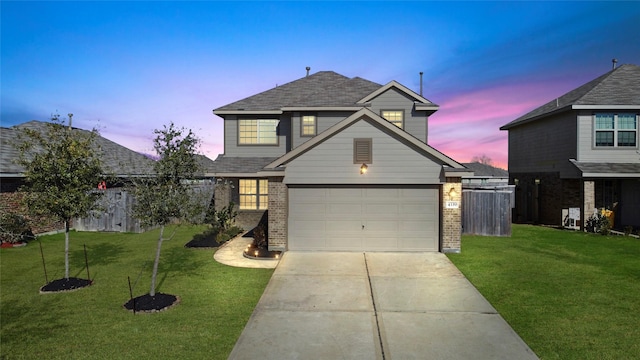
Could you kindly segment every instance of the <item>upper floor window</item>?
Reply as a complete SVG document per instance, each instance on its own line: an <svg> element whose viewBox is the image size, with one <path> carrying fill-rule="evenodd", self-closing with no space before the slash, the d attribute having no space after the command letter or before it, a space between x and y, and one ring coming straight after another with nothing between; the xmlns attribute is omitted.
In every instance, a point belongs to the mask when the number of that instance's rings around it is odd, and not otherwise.
<svg viewBox="0 0 640 360"><path fill-rule="evenodd" d="M301 136L315 136L316 134L316 126L317 124L315 115L303 115L301 118Z"/></svg>
<svg viewBox="0 0 640 360"><path fill-rule="evenodd" d="M268 180L264 179L239 179L239 210L266 210L268 207Z"/></svg>
<svg viewBox="0 0 640 360"><path fill-rule="evenodd" d="M401 110L382 110L381 112L381 116L388 121L392 123L398 127L402 129L403 128L403 124L404 112Z"/></svg>
<svg viewBox="0 0 640 360"><path fill-rule="evenodd" d="M638 135L638 122L636 114L626 113L614 114L606 113L595 114L595 124L594 128L595 134L595 147L636 147Z"/></svg>
<svg viewBox="0 0 640 360"><path fill-rule="evenodd" d="M274 145L278 144L277 130L278 120L272 119L252 119L250 120L245 119L239 120L238 129L238 144L251 144Z"/></svg>

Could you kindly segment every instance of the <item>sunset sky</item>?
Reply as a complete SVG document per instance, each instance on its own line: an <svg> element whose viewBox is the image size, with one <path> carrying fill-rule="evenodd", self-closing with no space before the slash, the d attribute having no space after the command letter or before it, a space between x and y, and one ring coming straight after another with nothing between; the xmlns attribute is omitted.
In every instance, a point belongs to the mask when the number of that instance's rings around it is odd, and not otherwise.
<svg viewBox="0 0 640 360"><path fill-rule="evenodd" d="M202 140L201 152L213 159L223 151L222 119L212 114L212 109L305 76L305 67L310 65L312 73L328 69L353 78L357 76L382 84L395 80L419 92L419 72L424 72L424 96L441 106L429 121L429 144L460 162L470 161L473 156L485 154L498 166L507 168L507 133L498 128L525 113L612 69L612 58L618 59L618 64L640 64L640 2L318 2L219 2L215 1L169 2L136 1L128 2L55 2L1 1L1 126L10 126L32 120L46 120L54 113L74 113L73 126L87 129L98 128L102 136L140 152L152 153L153 130L171 122L194 130Z"/></svg>

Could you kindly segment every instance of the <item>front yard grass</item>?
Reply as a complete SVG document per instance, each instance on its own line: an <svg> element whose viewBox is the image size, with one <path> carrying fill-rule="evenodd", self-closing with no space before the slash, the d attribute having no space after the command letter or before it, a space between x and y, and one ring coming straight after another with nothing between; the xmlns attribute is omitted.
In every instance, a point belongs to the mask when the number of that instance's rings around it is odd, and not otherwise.
<svg viewBox="0 0 640 360"><path fill-rule="evenodd" d="M523 225L513 225L513 234L511 238L500 237L463 236L461 254L448 254L451 260L486 298L541 359L640 359L640 241L630 237L606 236Z"/></svg>
<svg viewBox="0 0 640 360"><path fill-rule="evenodd" d="M134 297L149 292L151 269L159 230L138 234L75 232L71 234L70 276L86 278L83 244L87 247L90 274L94 285L69 293L39 294L39 289L45 282L39 247L35 240L25 247L0 250L0 358L7 359L226 359L242 331L270 278L274 270L234 268L217 263L213 258L213 250L188 249L183 246L195 235L204 231L204 227L180 227L174 239L164 242L158 275L158 292L176 295L181 298L180 304L166 311L150 314L134 314L122 307L130 299L127 275L131 277ZM64 233L41 237L45 257L49 281L64 277Z"/></svg>

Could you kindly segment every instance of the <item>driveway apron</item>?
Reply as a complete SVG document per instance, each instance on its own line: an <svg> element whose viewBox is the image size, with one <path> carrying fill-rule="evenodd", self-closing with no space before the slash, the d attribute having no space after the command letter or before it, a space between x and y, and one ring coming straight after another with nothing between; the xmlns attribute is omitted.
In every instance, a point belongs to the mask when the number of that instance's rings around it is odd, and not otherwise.
<svg viewBox="0 0 640 360"><path fill-rule="evenodd" d="M258 304L229 357L233 359L536 359L538 358L496 311L447 258L442 253L396 253L290 252L284 254Z"/></svg>

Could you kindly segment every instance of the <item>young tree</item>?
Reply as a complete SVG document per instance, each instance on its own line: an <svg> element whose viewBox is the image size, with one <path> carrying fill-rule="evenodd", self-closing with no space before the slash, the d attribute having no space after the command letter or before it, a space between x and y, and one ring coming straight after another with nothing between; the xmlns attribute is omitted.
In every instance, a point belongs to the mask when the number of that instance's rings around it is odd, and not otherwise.
<svg viewBox="0 0 640 360"><path fill-rule="evenodd" d="M24 193L24 201L29 211L35 214L55 217L65 224L65 279L69 280L69 233L70 223L73 218L87 216L91 211L99 208L97 201L103 194L94 190L103 179L100 152L95 143L98 134L97 130L87 131L71 128L72 114L68 114L70 123L66 126L58 114L52 116L51 122L46 124L46 131L24 128L18 140L19 157L18 163L25 167L26 184L22 189Z"/></svg>
<svg viewBox="0 0 640 360"><path fill-rule="evenodd" d="M138 218L143 226L147 227L160 226L160 233L157 245L149 295L155 296L156 279L160 257L162 242L172 238L175 232L165 240L164 235L165 225L175 220L192 221L198 212L202 210L198 201L194 197L190 187L188 181L194 178L199 168L195 153L199 144L199 140L190 129L185 135L185 128L178 129L171 123L160 130L155 130L154 148L159 159L155 164L155 173L152 178L143 180L136 183L132 190L135 195L136 201L133 208L134 217Z"/></svg>

